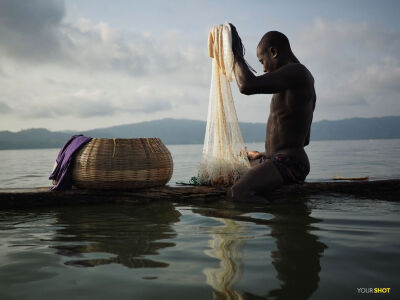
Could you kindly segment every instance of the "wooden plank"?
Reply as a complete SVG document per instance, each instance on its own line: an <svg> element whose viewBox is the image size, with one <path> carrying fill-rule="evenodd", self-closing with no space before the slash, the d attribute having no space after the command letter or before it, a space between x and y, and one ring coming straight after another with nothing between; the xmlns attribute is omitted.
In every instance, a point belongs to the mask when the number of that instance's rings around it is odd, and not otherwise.
<svg viewBox="0 0 400 300"><path fill-rule="evenodd" d="M143 204L152 201L168 201L188 203L204 203L212 201L226 200L226 188L218 188L203 186L196 186L174 187L165 186L162 187L138 190L86 190L76 189L64 191L49 191L49 187L26 189L0 189L0 208L25 208L45 206L72 205L85 204L118 203ZM344 194L353 195L360 198L369 198L393 201L400 201L400 179L392 180L363 181L357 182L351 181L345 182L313 182L284 186L276 190L264 193L265 199L276 202L299 200L304 201L306 196L320 194Z"/></svg>
<svg viewBox="0 0 400 300"><path fill-rule="evenodd" d="M307 195L326 194L343 194L352 195L361 198L377 199L391 201L400 201L400 179L394 179L390 180L359 181L346 181L324 182L317 182L305 183L301 185L288 185L266 194L266 197L274 198L281 197L283 193L290 197L295 197Z"/></svg>
<svg viewBox="0 0 400 300"><path fill-rule="evenodd" d="M182 202L206 202L219 200L225 197L226 191L214 188L201 186L179 187L173 187L166 186L162 187L138 190L85 190L77 189L62 191L50 191L48 187L27 189L0 189L0 208L10 208L15 207L24 208L42 206L51 206L65 205L88 204L111 203L121 203L140 204L158 200Z"/></svg>

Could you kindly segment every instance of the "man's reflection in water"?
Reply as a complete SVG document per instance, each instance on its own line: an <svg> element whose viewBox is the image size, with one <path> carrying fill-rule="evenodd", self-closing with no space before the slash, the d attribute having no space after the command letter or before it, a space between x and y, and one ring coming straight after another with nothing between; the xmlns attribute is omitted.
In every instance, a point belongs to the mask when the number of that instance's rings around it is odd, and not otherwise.
<svg viewBox="0 0 400 300"><path fill-rule="evenodd" d="M220 261L220 272L223 276L213 276L211 282L208 274L207 281L215 290L214 298L220 299L308 299L317 289L319 284L320 260L326 247L317 237L311 233L313 228L312 224L321 221L310 216L311 210L305 203L307 199L303 201L290 204L281 204L265 206L237 205L231 206L228 212L222 214L223 208L207 209L198 209L197 212L203 215L225 218L225 222L229 224L227 220L233 222L234 226L231 225L230 235L213 234L214 243L218 245L223 243L224 247L216 247L211 243L212 251L220 251L220 255L215 255ZM271 250L272 263L277 273L276 278L282 281L279 288L268 291L263 295L255 295L250 291L237 291L233 285L240 280L243 272L243 251L245 240L246 224L242 221L268 225L271 231L271 236L276 240L276 250ZM256 219L249 217L249 213L265 213L272 214L274 218L270 220ZM236 236L240 239L235 243Z"/></svg>
<svg viewBox="0 0 400 300"><path fill-rule="evenodd" d="M172 227L173 223L179 222L180 214L170 202L158 202L153 204L138 206L125 206L115 205L93 206L59 209L57 216L57 222L60 226L54 239L57 243L53 248L57 249L57 254L75 258L66 262L66 264L83 267L90 267L112 263L119 263L129 268L168 267L167 263L154 260L144 256L157 255L159 249L176 246L164 240L177 236Z"/></svg>
<svg viewBox="0 0 400 300"><path fill-rule="evenodd" d="M293 205L288 204L280 209L272 207L270 212L275 217L270 224L271 232L271 236L275 238L277 249L271 252L274 266L277 272L277 277L281 282L280 288L269 291L268 298L275 299L308 299L317 290L319 285L320 259L327 246L319 241L318 237L312 234L313 227L312 224L321 221L310 216L311 210L304 202Z"/></svg>

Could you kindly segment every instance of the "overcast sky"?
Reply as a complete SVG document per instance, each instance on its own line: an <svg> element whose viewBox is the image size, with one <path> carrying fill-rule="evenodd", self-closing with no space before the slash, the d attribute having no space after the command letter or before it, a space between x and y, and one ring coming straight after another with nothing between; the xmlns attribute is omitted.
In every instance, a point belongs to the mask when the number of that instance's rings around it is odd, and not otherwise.
<svg viewBox="0 0 400 300"><path fill-rule="evenodd" d="M199 1L57 0L0 0L0 130L16 130L40 127L56 130L72 129L81 130L164 118L168 117L206 120L211 70L211 62L207 55L208 30L213 26L228 21L236 26L246 48L246 57L260 76L262 69L256 57L256 47L263 34L271 30L281 31L288 36L294 53L313 74L316 82L317 102L314 120L400 115L400 1ZM271 95L244 96L239 93L234 82L232 88L239 121L266 123Z"/></svg>

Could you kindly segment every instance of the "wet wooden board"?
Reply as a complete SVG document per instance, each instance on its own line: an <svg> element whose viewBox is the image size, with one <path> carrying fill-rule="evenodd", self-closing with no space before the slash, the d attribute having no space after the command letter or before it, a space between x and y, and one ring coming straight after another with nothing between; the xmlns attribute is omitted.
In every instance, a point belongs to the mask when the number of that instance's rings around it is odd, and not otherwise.
<svg viewBox="0 0 400 300"><path fill-rule="evenodd" d="M0 209L9 208L24 208L50 206L86 204L115 203L144 204L153 201L170 201L184 203L204 203L222 200L226 200L226 188L217 188L202 186L193 186L175 187L165 186L161 187L139 190L86 190L76 189L65 191L49 191L49 187L26 189L0 189ZM374 181L314 182L285 186L273 191L265 193L265 199L276 202L298 200L307 200L307 196L319 194L344 194L353 195L360 198L366 198L379 199L393 201L400 201L400 179L392 180L378 180Z"/></svg>
<svg viewBox="0 0 400 300"><path fill-rule="evenodd" d="M77 189L62 191L50 191L49 187L26 189L0 189L0 208L13 207L53 206L64 205L89 204L112 203L121 203L140 204L158 200L182 202L206 202L224 199L226 191L209 187L196 186L184 187L173 187L165 186L163 187L153 188L138 190L87 190Z"/></svg>

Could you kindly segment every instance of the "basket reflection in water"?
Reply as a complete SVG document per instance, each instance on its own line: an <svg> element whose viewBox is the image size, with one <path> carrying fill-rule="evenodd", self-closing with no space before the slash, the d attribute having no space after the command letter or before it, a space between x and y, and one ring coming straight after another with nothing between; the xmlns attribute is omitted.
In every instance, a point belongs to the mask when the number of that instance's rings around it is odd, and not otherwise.
<svg viewBox="0 0 400 300"><path fill-rule="evenodd" d="M73 185L80 188L93 189L131 189L160 186L164 185L170 180L173 170L173 162L171 154L159 138L112 139L94 138L77 153L74 160L73 173L72 175Z"/></svg>

